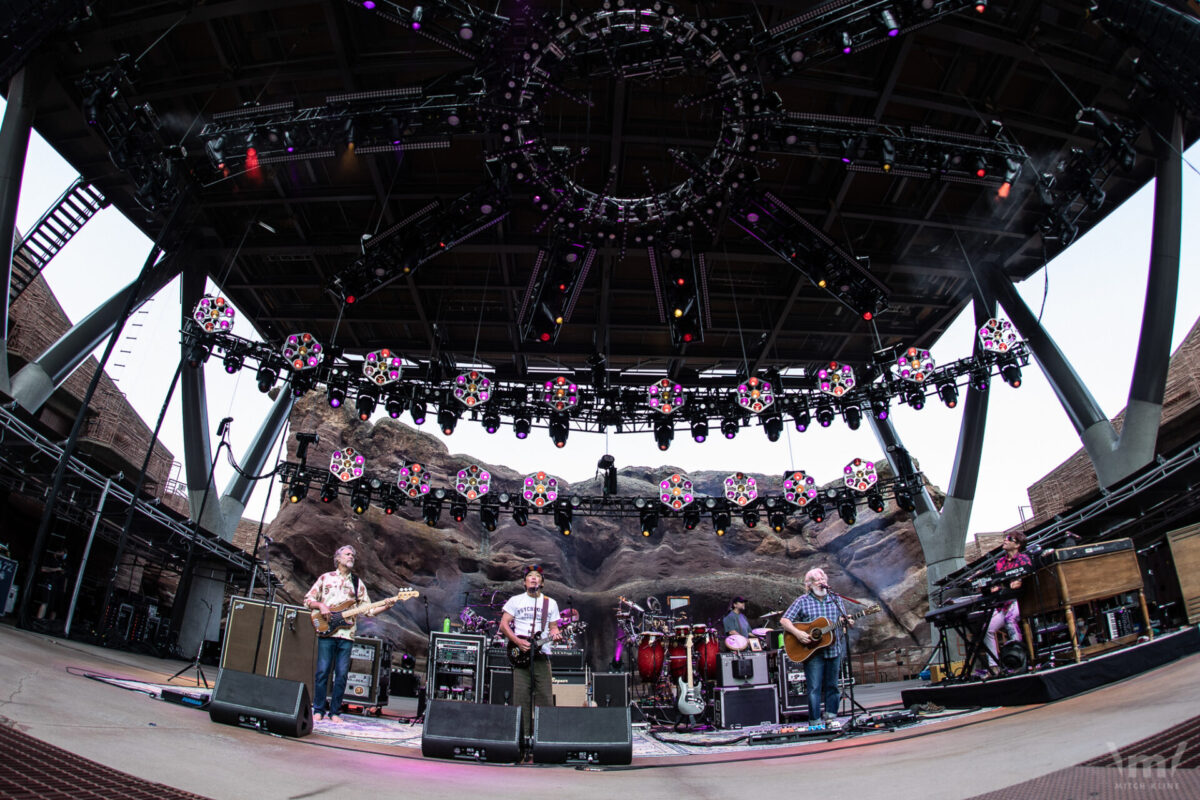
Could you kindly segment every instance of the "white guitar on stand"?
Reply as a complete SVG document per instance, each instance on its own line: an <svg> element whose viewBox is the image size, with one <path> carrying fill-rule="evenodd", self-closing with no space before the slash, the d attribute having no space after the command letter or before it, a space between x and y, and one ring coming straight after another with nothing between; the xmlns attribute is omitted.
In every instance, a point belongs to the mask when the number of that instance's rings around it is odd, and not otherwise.
<svg viewBox="0 0 1200 800"><path fill-rule="evenodd" d="M679 678L677 705L681 721L684 716L689 716L694 725L694 717L703 712L705 705L699 686L695 686L693 682L692 650L693 638L690 629L686 641L686 684L683 677Z"/></svg>

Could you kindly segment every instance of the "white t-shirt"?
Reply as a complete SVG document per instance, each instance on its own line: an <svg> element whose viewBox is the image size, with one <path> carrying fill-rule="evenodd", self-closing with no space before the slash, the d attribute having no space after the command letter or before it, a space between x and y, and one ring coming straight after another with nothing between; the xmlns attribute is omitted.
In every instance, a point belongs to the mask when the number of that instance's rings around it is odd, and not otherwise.
<svg viewBox="0 0 1200 800"><path fill-rule="evenodd" d="M534 615L536 610L538 631L542 631L546 637L546 643L541 647L541 652L548 654L552 651L549 639L549 625L551 621L557 621L559 616L559 608L555 600L549 598L547 613L543 614L543 595L539 594L538 598L532 598L525 591L510 598L503 607L503 612L511 615L514 620L512 625L513 631L517 636L530 637L534 629Z"/></svg>

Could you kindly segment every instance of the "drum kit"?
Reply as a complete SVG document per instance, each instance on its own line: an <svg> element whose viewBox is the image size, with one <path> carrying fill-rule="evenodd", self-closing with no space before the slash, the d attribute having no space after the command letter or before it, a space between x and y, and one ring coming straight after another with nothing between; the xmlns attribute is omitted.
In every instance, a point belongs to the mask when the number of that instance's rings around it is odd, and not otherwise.
<svg viewBox="0 0 1200 800"><path fill-rule="evenodd" d="M479 592L476 602L470 603L462 608L458 616L462 632L482 635L489 638L496 644L507 644L506 638L499 631L499 620L502 613L503 603L498 597L498 592L484 590ZM573 648L581 646L583 632L587 629L587 623L581 619L578 609L568 608L560 612L558 626L563 637L555 646L565 648Z"/></svg>
<svg viewBox="0 0 1200 800"><path fill-rule="evenodd" d="M725 637L724 642L726 649L732 652L741 652L750 649L756 651L773 649L780 629L762 626L751 629L749 638L737 632L731 632ZM759 616L759 620L764 620L780 615L783 611L773 611Z"/></svg>
<svg viewBox="0 0 1200 800"><path fill-rule="evenodd" d="M685 623L660 613L661 607L656 597L648 597L644 608L621 596L616 612L620 639L626 642L635 642L637 673L643 682L655 682L664 677L674 681L685 676L688 664L688 640L690 636L693 667L700 679L713 680L718 678L721 646L719 630L716 626L703 623ZM726 648L733 650L745 649L750 644L746 638L735 633L724 638ZM764 635L772 631L762 628Z"/></svg>

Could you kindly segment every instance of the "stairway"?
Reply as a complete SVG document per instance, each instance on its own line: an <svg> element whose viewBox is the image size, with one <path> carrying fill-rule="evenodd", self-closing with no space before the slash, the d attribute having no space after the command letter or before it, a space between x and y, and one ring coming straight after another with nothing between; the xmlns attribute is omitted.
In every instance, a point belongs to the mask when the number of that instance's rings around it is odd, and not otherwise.
<svg viewBox="0 0 1200 800"><path fill-rule="evenodd" d="M110 204L98 188L77 177L75 182L53 203L14 250L11 277L9 289L11 304L41 272L50 261L95 214Z"/></svg>

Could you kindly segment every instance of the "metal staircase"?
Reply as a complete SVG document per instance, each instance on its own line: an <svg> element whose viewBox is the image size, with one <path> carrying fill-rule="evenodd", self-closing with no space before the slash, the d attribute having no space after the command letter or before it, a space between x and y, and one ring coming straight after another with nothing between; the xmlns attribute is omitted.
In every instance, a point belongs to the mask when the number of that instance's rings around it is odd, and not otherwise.
<svg viewBox="0 0 1200 800"><path fill-rule="evenodd" d="M13 252L12 271L9 289L9 303L14 302L51 260L94 215L109 205L109 201L98 188L78 178L50 207L30 230Z"/></svg>

